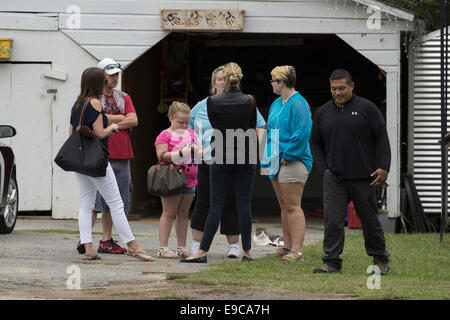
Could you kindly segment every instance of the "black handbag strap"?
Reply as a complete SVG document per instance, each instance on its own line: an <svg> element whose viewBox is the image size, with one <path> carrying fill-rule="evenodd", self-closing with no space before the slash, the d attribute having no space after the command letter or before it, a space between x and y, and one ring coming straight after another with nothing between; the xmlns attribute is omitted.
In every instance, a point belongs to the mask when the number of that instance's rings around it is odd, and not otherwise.
<svg viewBox="0 0 450 320"><path fill-rule="evenodd" d="M256 109L254 97L252 95L248 95L249 99L250 99L252 112L256 113L256 112L255 108ZM251 125L253 129L256 129L256 121L254 120L257 120L253 118L253 114L252 113Z"/></svg>
<svg viewBox="0 0 450 320"><path fill-rule="evenodd" d="M76 129L77 130L79 130L81 127L84 120L85 111L88 103L89 103L90 100L88 99L87 98L83 106L81 116L80 115L80 120L78 125Z"/></svg>

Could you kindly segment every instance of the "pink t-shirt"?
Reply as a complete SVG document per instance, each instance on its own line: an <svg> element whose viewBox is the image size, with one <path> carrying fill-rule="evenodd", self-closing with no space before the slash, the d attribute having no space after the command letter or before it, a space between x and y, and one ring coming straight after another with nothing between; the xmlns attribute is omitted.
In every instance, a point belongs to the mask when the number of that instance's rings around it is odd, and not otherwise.
<svg viewBox="0 0 450 320"><path fill-rule="evenodd" d="M168 144L168 152L177 151L182 149L186 146L189 146L193 144L197 144L198 140L198 136L193 129L185 129L189 133L185 137L181 137L173 134L171 134L167 129L162 131L156 139L155 145L160 144ZM183 155L183 157L178 164L175 160L174 163L182 166L186 175L187 185L186 187L189 188L196 186L198 182L197 179L197 165L195 164L191 153L189 156Z"/></svg>

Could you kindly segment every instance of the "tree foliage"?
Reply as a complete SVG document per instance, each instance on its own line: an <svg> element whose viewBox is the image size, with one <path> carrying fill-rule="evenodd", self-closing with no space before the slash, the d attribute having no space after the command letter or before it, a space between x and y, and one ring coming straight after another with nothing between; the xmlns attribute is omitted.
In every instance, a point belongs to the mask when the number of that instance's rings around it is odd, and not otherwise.
<svg viewBox="0 0 450 320"><path fill-rule="evenodd" d="M440 28L440 4L441 0L379 0L380 2L415 13L417 15L421 18L425 20L428 24L429 31L433 31Z"/></svg>

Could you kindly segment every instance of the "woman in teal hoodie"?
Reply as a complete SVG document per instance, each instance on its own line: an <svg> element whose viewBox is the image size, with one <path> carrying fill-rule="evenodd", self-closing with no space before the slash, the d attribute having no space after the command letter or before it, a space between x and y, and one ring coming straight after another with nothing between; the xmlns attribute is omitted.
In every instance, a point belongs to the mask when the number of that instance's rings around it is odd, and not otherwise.
<svg viewBox="0 0 450 320"><path fill-rule="evenodd" d="M279 256L288 261L297 261L303 259L302 249L305 233L305 220L304 213L301 207L301 200L305 184L312 167L312 156L309 143L312 125L311 111L307 102L295 89L296 75L295 67L290 66L278 66L271 71L271 82L274 93L281 96L271 104L267 125L267 141L264 155L260 166L266 169L277 197L281 210L281 220L283 228L284 248L277 251L270 256Z"/></svg>

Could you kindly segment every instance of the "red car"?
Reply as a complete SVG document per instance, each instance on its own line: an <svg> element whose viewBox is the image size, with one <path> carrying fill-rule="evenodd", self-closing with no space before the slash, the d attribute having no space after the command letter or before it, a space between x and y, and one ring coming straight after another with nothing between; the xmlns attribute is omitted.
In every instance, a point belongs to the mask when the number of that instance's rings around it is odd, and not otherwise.
<svg viewBox="0 0 450 320"><path fill-rule="evenodd" d="M14 153L10 147L0 142L0 221L0 234L4 234L12 232L16 223L18 211L18 188L16 178L16 170ZM12 126L0 125L0 138L6 138L16 136L16 131Z"/></svg>

